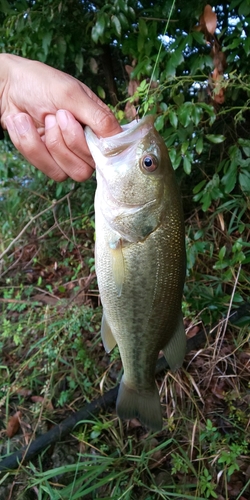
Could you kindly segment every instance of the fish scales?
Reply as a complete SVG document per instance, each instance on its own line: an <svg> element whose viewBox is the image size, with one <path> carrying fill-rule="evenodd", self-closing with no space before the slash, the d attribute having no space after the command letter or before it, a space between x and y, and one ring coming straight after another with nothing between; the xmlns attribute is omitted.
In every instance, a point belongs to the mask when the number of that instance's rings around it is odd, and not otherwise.
<svg viewBox="0 0 250 500"><path fill-rule="evenodd" d="M120 352L124 370L117 401L117 413L122 418L138 417L142 423L153 430L159 430L162 425L161 407L154 374L159 351L163 350L170 367L174 369L181 366L186 351L186 341L181 312L182 293L185 276L185 251L184 228L181 199L175 177L164 142L154 128L152 116L126 126L121 134L108 139L98 139L89 128L85 131L89 147L96 163L97 177L97 189L95 201L96 231L96 268L98 283L103 309L102 336L106 350L110 351L117 341Z"/></svg>

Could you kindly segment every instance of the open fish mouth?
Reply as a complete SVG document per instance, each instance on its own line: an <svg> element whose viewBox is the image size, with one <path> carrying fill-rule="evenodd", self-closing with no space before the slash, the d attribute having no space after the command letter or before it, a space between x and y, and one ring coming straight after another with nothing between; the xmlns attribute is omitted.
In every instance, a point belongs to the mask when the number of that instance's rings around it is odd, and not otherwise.
<svg viewBox="0 0 250 500"><path fill-rule="evenodd" d="M120 153L131 145L143 139L151 128L154 122L154 115L149 115L137 121L134 121L128 124L122 126L123 131L111 137L102 138L98 138L94 133L89 127L85 127L86 140L92 142L98 149L100 154L107 157L115 156Z"/></svg>

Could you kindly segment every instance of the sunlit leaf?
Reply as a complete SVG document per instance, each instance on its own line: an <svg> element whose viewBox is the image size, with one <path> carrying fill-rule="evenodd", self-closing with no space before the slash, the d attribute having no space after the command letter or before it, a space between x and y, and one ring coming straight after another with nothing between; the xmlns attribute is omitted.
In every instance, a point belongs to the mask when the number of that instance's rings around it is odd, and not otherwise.
<svg viewBox="0 0 250 500"><path fill-rule="evenodd" d="M196 143L195 147L197 154L201 155L200 154L202 153L203 149L203 137L201 137L203 136L199 137Z"/></svg>
<svg viewBox="0 0 250 500"><path fill-rule="evenodd" d="M187 156L185 156L183 162L184 171L189 175L191 171L191 162Z"/></svg>
<svg viewBox="0 0 250 500"><path fill-rule="evenodd" d="M211 142L215 144L217 144L221 143L225 140L225 136L223 135L217 134L219 135L211 134L206 134L206 136L205 137Z"/></svg>
<svg viewBox="0 0 250 500"><path fill-rule="evenodd" d="M115 29L115 31L118 37L122 36L121 35L121 24L117 16L113 15L111 18L111 21Z"/></svg>
<svg viewBox="0 0 250 500"><path fill-rule="evenodd" d="M98 86L97 87L97 91L98 95L101 99L105 99L106 94L104 89L102 88L104 87Z"/></svg>

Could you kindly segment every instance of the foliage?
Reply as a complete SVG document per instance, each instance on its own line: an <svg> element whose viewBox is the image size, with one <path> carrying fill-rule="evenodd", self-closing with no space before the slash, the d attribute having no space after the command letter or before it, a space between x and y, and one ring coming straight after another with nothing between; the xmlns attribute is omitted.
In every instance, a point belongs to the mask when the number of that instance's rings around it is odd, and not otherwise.
<svg viewBox="0 0 250 500"><path fill-rule="evenodd" d="M122 124L136 114L154 113L156 117L155 126L165 140L182 191L186 225L187 269L184 309L189 332L195 331L196 324L213 325L248 298L250 253L249 235L250 161L249 112L250 81L248 58L250 50L250 6L245 0L211 2L216 19L204 2L114 0L106 2L73 0L69 2L32 0L0 0L0 50L39 60L70 73L86 83L111 107ZM88 400L119 379L121 370L117 349L109 359L104 356L98 333L101 315L94 271L94 178L81 186L69 180L58 185L27 164L7 140L0 144L0 209L3 221L0 233L1 348L4 354L0 370L0 392L4 418L21 406L32 429L54 419L54 412L77 408L82 399ZM188 371L172 379L170 375L161 383L162 402L166 402L165 425L160 437L145 436L136 423L124 429L113 415L101 416L98 420L85 422L75 433L73 446L78 450L71 464L57 466L44 457L28 466L21 490L43 500L61 498L97 498L133 499L184 498L233 500L249 496L249 426L247 409L249 404L249 332L219 325L217 336L203 352L188 360ZM23 416L23 440L27 434ZM206 28L212 19L213 28ZM39 396L42 400L28 400Z"/></svg>
<svg viewBox="0 0 250 500"><path fill-rule="evenodd" d="M242 286L235 298L236 304L244 300L248 281L249 254L248 234L249 230L250 160L250 140L247 126L249 111L249 79L247 57L250 50L248 32L248 9L243 1L221 2L219 6L213 2L217 18L217 34L213 33L216 23L209 34L199 22L205 5L192 1L185 6L179 2L166 1L154 6L148 0L139 3L134 0L116 0L104 5L97 2L73 0L69 3L56 0L47 3L23 1L17 2L2 2L1 46L3 50L38 59L71 73L81 79L109 103L115 104L114 110L122 121L126 120L128 105L140 104L140 114L147 112L156 114L156 127L163 136L169 149L171 159L181 184L186 218L195 209L197 226L192 222L187 238L188 266L190 277L193 272L204 275L211 274L212 269L220 272L212 278L208 277L211 296L194 303L200 310L209 307L208 301L215 301L212 307L217 309L216 303L225 295L231 295L235 269L241 268L239 280ZM214 227L219 224L222 242L219 253L214 242ZM225 71L214 81L214 68L218 69L223 54ZM130 66L129 78L135 93L131 94L124 74ZM202 259L209 265L209 273L196 264ZM186 300L190 302L192 294L188 285ZM217 98L222 93L224 101L220 104ZM217 276L224 285L219 289ZM8 171L12 176L11 159ZM62 185L57 185L57 191L63 190ZM198 295L204 295L202 288Z"/></svg>

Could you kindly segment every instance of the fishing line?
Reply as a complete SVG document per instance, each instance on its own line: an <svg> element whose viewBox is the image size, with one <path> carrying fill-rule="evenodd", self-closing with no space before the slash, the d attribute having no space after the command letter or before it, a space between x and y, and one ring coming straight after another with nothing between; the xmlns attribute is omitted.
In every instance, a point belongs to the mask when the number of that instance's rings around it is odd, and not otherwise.
<svg viewBox="0 0 250 500"><path fill-rule="evenodd" d="M156 59L151 76L148 86L148 88L145 99L145 102L147 102L151 85L153 80L154 76L159 60L160 55L163 45L163 40L166 34L167 30L169 26L170 20L172 16L173 11L175 7L175 1L177 0L173 0L170 10L169 14L164 31L162 36L161 37L161 41L160 45ZM146 111L145 110L143 116L144 117L146 113Z"/></svg>

